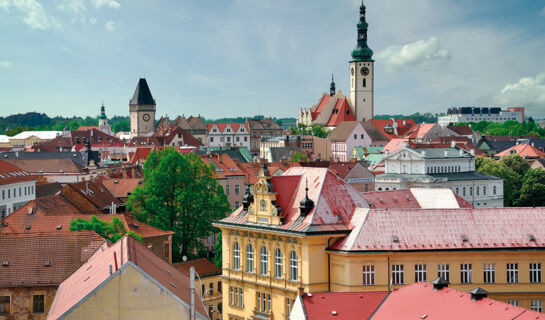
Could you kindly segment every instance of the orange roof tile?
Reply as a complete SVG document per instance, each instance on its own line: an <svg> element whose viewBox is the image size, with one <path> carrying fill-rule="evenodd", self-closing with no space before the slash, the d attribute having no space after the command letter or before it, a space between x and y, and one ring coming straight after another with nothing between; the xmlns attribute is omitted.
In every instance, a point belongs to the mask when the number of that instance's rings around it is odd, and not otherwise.
<svg viewBox="0 0 545 320"><path fill-rule="evenodd" d="M195 267L195 270L201 278L214 275L218 275L222 273L222 270L206 258L200 258L194 260L183 262L174 263L173 265L176 269L185 274L188 275L190 274L190 267Z"/></svg>
<svg viewBox="0 0 545 320"><path fill-rule="evenodd" d="M528 144L518 144L514 146L501 152L494 155L494 157L500 157L514 153L518 154L523 157L526 158L542 159L545 158L545 152L544 152L533 146Z"/></svg>

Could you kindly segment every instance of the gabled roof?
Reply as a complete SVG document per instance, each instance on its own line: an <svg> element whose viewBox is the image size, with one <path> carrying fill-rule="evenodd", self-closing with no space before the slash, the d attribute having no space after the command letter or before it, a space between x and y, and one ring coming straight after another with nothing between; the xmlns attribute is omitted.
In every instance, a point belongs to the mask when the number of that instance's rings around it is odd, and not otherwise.
<svg viewBox="0 0 545 320"><path fill-rule="evenodd" d="M64 188L73 189L75 192L84 197L98 209L103 210L110 207L112 204L116 205L121 205L122 203L118 198L113 195L110 191L103 183L102 179L96 178L91 180L67 184ZM69 193L65 195L69 197Z"/></svg>
<svg viewBox="0 0 545 320"><path fill-rule="evenodd" d="M357 126L359 122L355 121L348 121L340 123L329 135L329 140L333 142L338 142L336 141L342 142L346 141L354 130L356 126Z"/></svg>
<svg viewBox="0 0 545 320"><path fill-rule="evenodd" d="M104 244L76 271L72 275L62 282L58 289L47 318L53 320L58 319L69 313L71 309L86 300L88 296L110 280L121 275L121 270L132 266L145 275L168 294L183 301L186 305L190 305L190 279L171 265L158 257L138 241L127 235L113 245ZM207 313L201 300L195 290L195 308L199 318L208 319ZM110 265L114 272L110 274Z"/></svg>
<svg viewBox="0 0 545 320"><path fill-rule="evenodd" d="M539 158L545 158L545 152L544 152L533 146L528 144L517 144L517 145L498 153L493 156L496 157L500 157L514 153L518 154L522 157L531 159L534 158L534 159Z"/></svg>
<svg viewBox="0 0 545 320"><path fill-rule="evenodd" d="M207 126L207 132L211 132L212 128L215 127L219 130L220 133L224 133L226 130L228 126L232 129L232 133L238 133L240 128L241 127L245 128L245 132L243 133L248 133L249 135L249 130L248 123L208 123Z"/></svg>
<svg viewBox="0 0 545 320"><path fill-rule="evenodd" d="M343 179L345 179L348 174L358 163L356 162L331 162L328 168L334 173L338 176Z"/></svg>
<svg viewBox="0 0 545 320"><path fill-rule="evenodd" d="M476 301L472 300L470 293L457 290L450 288L443 288L436 291L431 283L420 282L405 286L391 292L372 317L373 320L408 319L434 319L455 320L478 319L512 320L545 319L545 315L525 308L515 306L502 302L487 298L482 298Z"/></svg>
<svg viewBox="0 0 545 320"><path fill-rule="evenodd" d="M25 139L29 138L33 136L43 140L53 139L62 134L62 131L23 131L12 137L9 139Z"/></svg>
<svg viewBox="0 0 545 320"><path fill-rule="evenodd" d="M152 96L151 92L148 86L147 82L144 78L140 78L132 98L130 102L130 105L155 105L155 101Z"/></svg>
<svg viewBox="0 0 545 320"><path fill-rule="evenodd" d="M201 158L205 163L213 165L216 171L216 178L220 179L224 179L230 176L243 176L245 172L242 172L234 161L230 158L228 154L209 154L205 155L200 155Z"/></svg>
<svg viewBox="0 0 545 320"><path fill-rule="evenodd" d="M250 130L283 130L283 128L274 121L270 119L264 119L258 120L248 119L247 121Z"/></svg>
<svg viewBox="0 0 545 320"><path fill-rule="evenodd" d="M267 159L272 162L276 162L284 160L290 160L294 153L301 152L301 150L297 147L293 146L290 146L286 147L270 147L270 159Z"/></svg>
<svg viewBox="0 0 545 320"><path fill-rule="evenodd" d="M383 134L381 130L377 129L377 128L371 121L367 120L362 123L362 125L370 137L373 142L382 141L389 141L390 139L384 134Z"/></svg>
<svg viewBox="0 0 545 320"><path fill-rule="evenodd" d="M389 140L396 138L400 138L413 127L414 127L416 123L413 119L370 119L368 122L372 124L381 134ZM397 128L397 133L388 133L383 129L388 125ZM368 128L364 126L366 129ZM375 139L372 140L375 141Z"/></svg>
<svg viewBox="0 0 545 320"><path fill-rule="evenodd" d="M383 150L383 152L387 151L391 153L403 147L405 142L407 145L412 147L416 144L415 143L407 138L394 138L396 139L391 139L385 146Z"/></svg>
<svg viewBox="0 0 545 320"><path fill-rule="evenodd" d="M6 161L21 168L25 171L31 173L81 173L86 171L82 167L73 161L73 159L59 159L11 159Z"/></svg>
<svg viewBox="0 0 545 320"><path fill-rule="evenodd" d="M268 228L296 232L346 232L352 228L351 219L357 207L367 208L368 204L363 195L326 168L300 167L292 167L280 176L272 176L271 181L277 193L276 201L281 208L284 216L284 224L277 226L267 226ZM231 224L252 227L259 227L260 225L247 222L247 212L241 207L217 224ZM315 207L305 217L301 216L299 206L300 202L305 196L305 184L308 179L308 197L315 202Z"/></svg>
<svg viewBox="0 0 545 320"><path fill-rule="evenodd" d="M17 166L6 161L0 160L0 185L4 185L9 184L33 180L37 180L36 176L32 176L21 168Z"/></svg>
<svg viewBox="0 0 545 320"><path fill-rule="evenodd" d="M387 291L379 291L375 292L327 292L307 294L300 296L306 317L306 319L368 319L383 302L390 293Z"/></svg>
<svg viewBox="0 0 545 320"><path fill-rule="evenodd" d="M200 277L204 277L216 275L220 275L222 272L221 268L218 267L206 258L198 258L200 259L190 260L190 261L174 263L173 266L178 270L188 276L190 275L190 267L195 267L195 270Z"/></svg>
<svg viewBox="0 0 545 320"><path fill-rule="evenodd" d="M350 105L348 102L347 98L338 98L334 106L330 117L325 126L336 126L341 124L346 121L355 121L356 119L354 114L351 109Z"/></svg>
<svg viewBox="0 0 545 320"><path fill-rule="evenodd" d="M87 166L88 162L88 156L87 152L75 152L67 151L59 152L57 151L53 152L43 151L38 152L3 152L0 156L1 159L6 160L19 159L30 160L59 159L71 159L77 164L81 166Z"/></svg>
<svg viewBox="0 0 545 320"><path fill-rule="evenodd" d="M58 286L62 281L76 270L106 241L91 230L71 233L46 233L24 234L0 234L0 261L7 261L9 266L0 266L0 288L18 287Z"/></svg>
<svg viewBox="0 0 545 320"><path fill-rule="evenodd" d="M411 189L406 189L383 191L378 191L363 193L364 197L368 200L371 208L378 209L409 208L472 208L472 206L465 200L450 189L424 188L409 188Z"/></svg>
<svg viewBox="0 0 545 320"><path fill-rule="evenodd" d="M361 226L347 237L336 242L331 248L335 250L348 251L392 251L474 249L504 249L545 248L545 208L498 208L476 209L465 208L461 209L377 209L367 211L362 210L359 214L362 220ZM395 235L398 241L392 240ZM530 234L536 239L533 241Z"/></svg>
<svg viewBox="0 0 545 320"><path fill-rule="evenodd" d="M161 145L170 145L175 137L179 136L181 141L181 145L184 145L198 147L203 145L202 143L187 131L178 126L161 126L153 135L153 137L157 137Z"/></svg>
<svg viewBox="0 0 545 320"><path fill-rule="evenodd" d="M435 123L419 123L421 124L416 124L407 131L403 136L404 138L415 139L423 139L428 132L436 126L439 124Z"/></svg>
<svg viewBox="0 0 545 320"><path fill-rule="evenodd" d="M446 127L456 133L462 136L464 136L473 135L474 131L472 130L471 126L467 125L450 125Z"/></svg>
<svg viewBox="0 0 545 320"><path fill-rule="evenodd" d="M142 183L142 179L138 178L127 178L125 179L115 179L103 180L103 183L108 189L115 197L120 198L128 197L133 191L136 187Z"/></svg>

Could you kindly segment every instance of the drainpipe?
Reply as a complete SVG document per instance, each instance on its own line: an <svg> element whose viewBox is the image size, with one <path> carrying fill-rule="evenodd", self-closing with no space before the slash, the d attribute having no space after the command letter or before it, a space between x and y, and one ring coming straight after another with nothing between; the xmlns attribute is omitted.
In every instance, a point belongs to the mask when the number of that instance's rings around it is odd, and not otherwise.
<svg viewBox="0 0 545 320"><path fill-rule="evenodd" d="M195 269L192 265L190 268L190 320L195 320Z"/></svg>
<svg viewBox="0 0 545 320"><path fill-rule="evenodd" d="M331 282L330 265L330 254L328 251L327 255L328 263L328 292L331 292ZM331 238L328 238L328 247L327 245L328 249L330 245L330 240L333 238L329 237Z"/></svg>
<svg viewBox="0 0 545 320"><path fill-rule="evenodd" d="M388 292L390 292L391 291L390 280L391 282L390 277L390 258L388 255L387 260L387 265L388 269L387 274L387 280Z"/></svg>

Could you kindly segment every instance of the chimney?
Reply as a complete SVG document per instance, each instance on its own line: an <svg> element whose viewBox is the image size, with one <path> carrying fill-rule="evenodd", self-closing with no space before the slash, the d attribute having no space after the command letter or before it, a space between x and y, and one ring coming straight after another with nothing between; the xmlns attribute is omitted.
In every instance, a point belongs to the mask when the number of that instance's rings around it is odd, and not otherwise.
<svg viewBox="0 0 545 320"><path fill-rule="evenodd" d="M408 141L403 141L402 144L403 147L406 148L408 147Z"/></svg>
<svg viewBox="0 0 545 320"><path fill-rule="evenodd" d="M118 268L117 257L115 250L113 253L113 256L115 264L115 270L117 273Z"/></svg>
<svg viewBox="0 0 545 320"><path fill-rule="evenodd" d="M222 161L221 154L217 154L217 159L218 163L220 163L221 165Z"/></svg>
<svg viewBox="0 0 545 320"><path fill-rule="evenodd" d="M464 150L462 149L459 150L459 155L462 156L464 155Z"/></svg>
<svg viewBox="0 0 545 320"><path fill-rule="evenodd" d="M448 150L444 150L444 156L447 157L448 157Z"/></svg>
<svg viewBox="0 0 545 320"><path fill-rule="evenodd" d="M470 154L473 156L475 156L475 149L470 149Z"/></svg>
<svg viewBox="0 0 545 320"><path fill-rule="evenodd" d="M421 150L421 155L422 157L426 157L426 150Z"/></svg>
<svg viewBox="0 0 545 320"><path fill-rule="evenodd" d="M441 277L440 277L436 279L432 282L434 289L435 290L440 290L445 287L448 287L449 283L449 282Z"/></svg>
<svg viewBox="0 0 545 320"><path fill-rule="evenodd" d="M483 289L479 287L478 287L468 292L471 294L471 300L473 301L477 301L483 298L486 298L488 293Z"/></svg>
<svg viewBox="0 0 545 320"><path fill-rule="evenodd" d="M190 320L195 320L195 269L192 265L190 268Z"/></svg>
<svg viewBox="0 0 545 320"><path fill-rule="evenodd" d="M112 265L113 264L109 263L109 273L110 275L114 272L112 270Z"/></svg>
<svg viewBox="0 0 545 320"><path fill-rule="evenodd" d="M385 150L384 153L387 157L389 154L389 150Z"/></svg>
<svg viewBox="0 0 545 320"><path fill-rule="evenodd" d="M456 141L452 140L454 141L451 141L451 148L455 148L456 146Z"/></svg>

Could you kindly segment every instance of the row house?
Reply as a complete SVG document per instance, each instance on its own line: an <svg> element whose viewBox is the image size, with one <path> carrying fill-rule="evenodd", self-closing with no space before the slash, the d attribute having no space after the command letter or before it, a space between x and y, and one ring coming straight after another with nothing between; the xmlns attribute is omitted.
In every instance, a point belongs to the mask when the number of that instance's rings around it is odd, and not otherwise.
<svg viewBox="0 0 545 320"><path fill-rule="evenodd" d="M36 183L38 179L37 177L31 175L21 168L6 161L0 160L0 219L2 220L16 210L30 201L36 198Z"/></svg>
<svg viewBox="0 0 545 320"><path fill-rule="evenodd" d="M250 134L250 151L254 156L258 156L260 149L260 141L264 138L269 138L284 135L285 129L283 128L274 121L270 119L246 119L246 122L249 128Z"/></svg>
<svg viewBox="0 0 545 320"><path fill-rule="evenodd" d="M250 150L250 133L248 123L209 123L207 126L207 147L216 148L244 147Z"/></svg>
<svg viewBox="0 0 545 320"><path fill-rule="evenodd" d="M171 121L168 116L161 117L157 124L157 129L166 126L176 126L181 128L196 138L200 142L206 144L207 126L204 120L201 116L190 116L186 118L184 114L183 116L178 116L173 120Z"/></svg>

